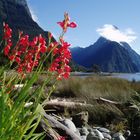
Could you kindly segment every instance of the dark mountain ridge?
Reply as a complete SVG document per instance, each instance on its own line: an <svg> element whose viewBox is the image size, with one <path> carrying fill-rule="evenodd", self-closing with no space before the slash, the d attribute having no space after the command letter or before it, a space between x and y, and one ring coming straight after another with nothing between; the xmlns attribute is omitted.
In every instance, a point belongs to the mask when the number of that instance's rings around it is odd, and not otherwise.
<svg viewBox="0 0 140 140"><path fill-rule="evenodd" d="M100 66L101 70L105 72L139 72L140 70L140 56L133 50L132 50L130 46L125 42L118 43L114 41L111 41L103 37L101 37L93 44L86 48L73 48L71 49L72 53L72 57L73 61L74 61L80 65L84 66L88 68L92 68L95 64Z"/></svg>
<svg viewBox="0 0 140 140"><path fill-rule="evenodd" d="M36 36L40 34L42 34L46 39L47 41L48 37L48 32L43 30L32 18L30 11L28 7L27 2L26 0L0 0L0 31L1 37L0 35L0 40L2 39L3 29L3 22L4 22L8 24L12 30L12 35L13 33L12 40L12 41L14 45L17 41L18 39L19 29L21 32L22 30L24 34L28 34L30 36L30 40L31 39ZM0 65L3 65L7 63L7 57L4 56L3 53L0 56ZM4 48L3 43L0 47L0 51ZM55 40L52 36L52 41L56 41Z"/></svg>
<svg viewBox="0 0 140 140"><path fill-rule="evenodd" d="M47 37L48 36L48 32L46 32L34 21L33 21L29 8L28 8L26 0L0 0L0 34L2 31L2 26L3 22L4 22L8 23L11 28L12 28L13 32L13 34L17 35L18 30L20 30L24 31L25 34L29 34L30 36L34 36L40 34L42 34Z"/></svg>

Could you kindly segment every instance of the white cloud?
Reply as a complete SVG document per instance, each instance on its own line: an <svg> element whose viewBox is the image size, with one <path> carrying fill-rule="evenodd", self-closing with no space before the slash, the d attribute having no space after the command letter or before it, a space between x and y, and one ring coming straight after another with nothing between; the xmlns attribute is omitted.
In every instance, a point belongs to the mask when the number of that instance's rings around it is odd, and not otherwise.
<svg viewBox="0 0 140 140"><path fill-rule="evenodd" d="M130 28L127 29L123 31L120 31L117 27L110 24L106 24L102 27L97 29L96 31L102 36L110 40L114 41L119 42L123 41L131 44L131 43L135 41L137 37L135 32Z"/></svg>
<svg viewBox="0 0 140 140"><path fill-rule="evenodd" d="M131 35L135 35L135 33L131 28L127 28L125 31L126 33Z"/></svg>

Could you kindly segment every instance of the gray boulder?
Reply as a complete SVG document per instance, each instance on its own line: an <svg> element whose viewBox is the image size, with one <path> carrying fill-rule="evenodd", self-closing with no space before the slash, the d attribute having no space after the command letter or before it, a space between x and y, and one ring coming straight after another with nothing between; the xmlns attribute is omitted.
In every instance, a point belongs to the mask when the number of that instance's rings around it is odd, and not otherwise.
<svg viewBox="0 0 140 140"><path fill-rule="evenodd" d="M122 133L118 132L113 135L113 140L125 140L124 135L123 137Z"/></svg>
<svg viewBox="0 0 140 140"><path fill-rule="evenodd" d="M75 124L70 120L72 119L64 119L63 122L64 125L67 126L67 127L75 132L77 132L77 130Z"/></svg>
<svg viewBox="0 0 140 140"><path fill-rule="evenodd" d="M85 135L86 137L89 133L86 127L82 127L80 130L80 132L81 136Z"/></svg>
<svg viewBox="0 0 140 140"><path fill-rule="evenodd" d="M81 140L87 140L87 136L85 135L83 135L79 138L81 138Z"/></svg>
<svg viewBox="0 0 140 140"><path fill-rule="evenodd" d="M102 127L101 127L97 129L101 132L107 133L110 133L110 130L106 128Z"/></svg>
<svg viewBox="0 0 140 140"><path fill-rule="evenodd" d="M101 139L100 138L96 136L94 136L90 137L92 136L88 137L88 135L86 140L103 140Z"/></svg>
<svg viewBox="0 0 140 140"><path fill-rule="evenodd" d="M95 132L95 136L96 136L100 139L98 140L102 140L104 137L102 133L98 130L97 129L93 129L94 134Z"/></svg>
<svg viewBox="0 0 140 140"><path fill-rule="evenodd" d="M87 138L86 140L94 140L96 136L95 135L95 134L92 129L87 130L89 131L89 135L88 133Z"/></svg>
<svg viewBox="0 0 140 140"><path fill-rule="evenodd" d="M124 133L124 137L126 137L126 138L130 136L131 135L131 131L130 130L126 130Z"/></svg>
<svg viewBox="0 0 140 140"><path fill-rule="evenodd" d="M110 134L103 132L102 133L105 139L106 138L109 140L113 139L112 138Z"/></svg>

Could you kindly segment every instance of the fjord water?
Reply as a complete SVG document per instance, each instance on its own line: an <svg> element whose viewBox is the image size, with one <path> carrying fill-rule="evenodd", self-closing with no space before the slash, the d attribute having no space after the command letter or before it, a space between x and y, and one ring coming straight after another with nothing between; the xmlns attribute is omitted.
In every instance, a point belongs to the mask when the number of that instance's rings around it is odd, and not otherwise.
<svg viewBox="0 0 140 140"><path fill-rule="evenodd" d="M110 76L113 77L125 79L129 81L140 81L140 73L115 73Z"/></svg>
<svg viewBox="0 0 140 140"><path fill-rule="evenodd" d="M120 78L125 79L129 81L140 81L140 73L102 73L98 75L109 77ZM73 72L72 75L77 76L84 77L82 78L86 77L93 76L95 75L95 73L89 72L90 73L80 72Z"/></svg>

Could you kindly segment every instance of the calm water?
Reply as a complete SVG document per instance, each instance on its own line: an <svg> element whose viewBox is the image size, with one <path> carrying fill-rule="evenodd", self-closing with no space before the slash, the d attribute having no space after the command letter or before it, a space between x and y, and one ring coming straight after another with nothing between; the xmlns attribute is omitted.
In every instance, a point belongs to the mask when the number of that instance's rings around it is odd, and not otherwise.
<svg viewBox="0 0 140 140"><path fill-rule="evenodd" d="M117 74L112 74L111 77L115 77L129 80L130 81L134 81L132 80L139 81L140 81L140 73L119 73L121 74L115 73Z"/></svg>
<svg viewBox="0 0 140 140"><path fill-rule="evenodd" d="M140 81L140 73L110 73L112 74L107 73L103 73L103 75L109 77L113 77L125 79L131 81L135 80L136 81ZM84 77L82 78L90 76L94 76L94 73L89 73L79 72L76 72L72 73L72 75L77 76Z"/></svg>

